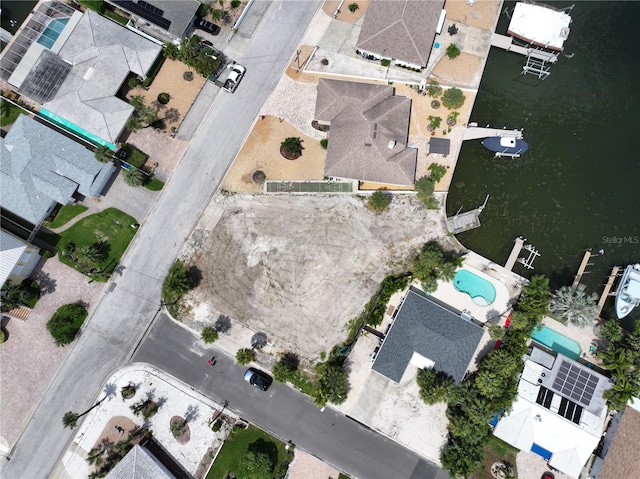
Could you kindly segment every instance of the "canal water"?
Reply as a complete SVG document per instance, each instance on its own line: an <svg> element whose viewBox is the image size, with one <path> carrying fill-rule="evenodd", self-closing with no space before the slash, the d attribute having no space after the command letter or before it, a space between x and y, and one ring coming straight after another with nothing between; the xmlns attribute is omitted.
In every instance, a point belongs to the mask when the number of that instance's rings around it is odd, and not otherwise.
<svg viewBox="0 0 640 479"><path fill-rule="evenodd" d="M36 0L2 0L0 7L2 11L0 16L2 29L3 28L13 34L15 33L27 17L37 2Z"/></svg>
<svg viewBox="0 0 640 479"><path fill-rule="evenodd" d="M482 126L524 128L524 138L530 145L530 150L518 159L496 159L476 141L464 142L453 178L447 202L447 215L454 215L461 206L465 211L481 205L487 193L491 196L481 216L482 227L457 236L463 245L500 264L505 263L517 236L522 235L541 252L541 257L535 260L533 273L517 262L514 271L526 277L536 273L550 276L553 288L571 284L586 248L604 249L604 254L593 258L583 281L591 292L601 293L612 266L640 262L640 62L637 51L640 35L636 20L640 18L640 2L616 2L577 2L571 14L573 21L564 53L559 62L551 67L551 74L544 82L530 75L520 76L525 57L492 47L471 118ZM498 25L497 33L506 33L509 19L503 12ZM506 2L505 6L512 12L515 2ZM611 300L603 314L611 313ZM556 7L571 5L555 2Z"/></svg>

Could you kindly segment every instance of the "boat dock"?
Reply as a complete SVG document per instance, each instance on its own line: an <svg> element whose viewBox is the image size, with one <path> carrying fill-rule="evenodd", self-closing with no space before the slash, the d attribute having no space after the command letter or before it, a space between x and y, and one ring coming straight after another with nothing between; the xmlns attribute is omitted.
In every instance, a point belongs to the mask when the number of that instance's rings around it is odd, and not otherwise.
<svg viewBox="0 0 640 479"><path fill-rule="evenodd" d="M557 62L557 54L552 53L547 51L535 48L525 47L513 43L513 38L509 36L493 33L491 37L491 46L493 46L528 57L544 62L554 63Z"/></svg>
<svg viewBox="0 0 640 479"><path fill-rule="evenodd" d="M455 215L446 219L447 228L451 234L458 234L481 226L479 216L485 207L488 201L489 195L487 195L483 204L477 208L460 214L461 207Z"/></svg>
<svg viewBox="0 0 640 479"><path fill-rule="evenodd" d="M517 237L515 240L515 243L508 259L504 266L508 271L512 271L513 268L524 245L525 240L521 237Z"/></svg>
<svg viewBox="0 0 640 479"><path fill-rule="evenodd" d="M591 250L586 250L584 256L577 273L574 279L571 289L575 291L582 277L585 272L586 268L589 264L588 262L591 257Z"/></svg>
<svg viewBox="0 0 640 479"><path fill-rule="evenodd" d="M478 127L477 123L473 122L464 130L463 141L470 140L482 139L495 136L504 137L510 137L518 139L522 139L522 130L518 130L516 129L512 130L483 127Z"/></svg>
<svg viewBox="0 0 640 479"><path fill-rule="evenodd" d="M598 305L598 315L601 312L607 299L610 294L610 291L618 275L620 268L619 266L614 266L612 270L611 275L609 276L603 292L599 300Z"/></svg>

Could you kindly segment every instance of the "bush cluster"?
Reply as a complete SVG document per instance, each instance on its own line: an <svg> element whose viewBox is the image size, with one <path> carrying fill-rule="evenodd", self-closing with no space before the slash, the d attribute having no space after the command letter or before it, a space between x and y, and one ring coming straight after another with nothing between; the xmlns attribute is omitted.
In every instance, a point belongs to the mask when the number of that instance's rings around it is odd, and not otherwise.
<svg viewBox="0 0 640 479"><path fill-rule="evenodd" d="M54 314L47 324L47 328L53 337L57 346L69 344L74 340L88 314L87 310L81 304L68 304L60 307Z"/></svg>

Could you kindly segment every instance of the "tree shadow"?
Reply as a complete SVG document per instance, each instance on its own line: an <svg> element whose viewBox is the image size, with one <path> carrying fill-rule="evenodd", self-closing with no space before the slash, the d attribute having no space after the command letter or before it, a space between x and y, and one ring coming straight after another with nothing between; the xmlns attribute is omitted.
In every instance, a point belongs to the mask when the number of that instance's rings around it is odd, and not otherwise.
<svg viewBox="0 0 640 479"><path fill-rule="evenodd" d="M291 352L287 352L281 357L280 362L286 365L289 370L293 371L297 371L299 367L300 359L295 353Z"/></svg>
<svg viewBox="0 0 640 479"><path fill-rule="evenodd" d="M48 273L42 271L37 275L36 280L40 286L41 296L48 294L54 293L56 290L57 280Z"/></svg>
<svg viewBox="0 0 640 479"><path fill-rule="evenodd" d="M203 277L202 272L197 266L193 265L191 266L190 266L188 271L189 281L192 288L195 288L199 286L202 281Z"/></svg>
<svg viewBox="0 0 640 479"><path fill-rule="evenodd" d="M158 409L159 409L167 403L168 399L167 397L160 397L156 402Z"/></svg>
<svg viewBox="0 0 640 479"><path fill-rule="evenodd" d="M177 109L172 107L173 108L168 108L165 112L163 118L166 122L173 123L178 122L180 118L180 113Z"/></svg>
<svg viewBox="0 0 640 479"><path fill-rule="evenodd" d="M104 388L103 391L105 395L104 399L108 399L111 400L111 398L116 396L117 391L118 387L115 383L107 383Z"/></svg>
<svg viewBox="0 0 640 479"><path fill-rule="evenodd" d="M217 319L214 325L214 327L218 332L222 334L226 334L231 328L231 320L228 316L224 315L221 314Z"/></svg>
<svg viewBox="0 0 640 479"><path fill-rule="evenodd" d="M260 438L253 442L249 444L247 449L248 451L267 455L270 459L272 464L274 465L277 463L278 455L277 445L273 442L269 441Z"/></svg>
<svg viewBox="0 0 640 479"><path fill-rule="evenodd" d="M97 254L97 263L102 262L106 260L109 256L111 249L111 245L105 240L96 242L91 245L92 249L94 249Z"/></svg>
<svg viewBox="0 0 640 479"><path fill-rule="evenodd" d="M254 349L261 349L266 346L268 339L266 333L262 332L257 332L252 336L251 341L251 347Z"/></svg>
<svg viewBox="0 0 640 479"><path fill-rule="evenodd" d="M185 422L191 422L196 420L199 416L199 406L197 405L189 405L186 412L184 416Z"/></svg>

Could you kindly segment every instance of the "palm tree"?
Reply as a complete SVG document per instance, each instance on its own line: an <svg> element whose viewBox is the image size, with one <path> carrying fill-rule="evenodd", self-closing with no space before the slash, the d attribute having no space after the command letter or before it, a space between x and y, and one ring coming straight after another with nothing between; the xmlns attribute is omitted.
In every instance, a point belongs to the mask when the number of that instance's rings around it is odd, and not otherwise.
<svg viewBox="0 0 640 479"><path fill-rule="evenodd" d="M7 280L2 287L0 295L1 301L0 308L4 313L29 302L30 298L30 294L21 285L15 284L10 280Z"/></svg>
<svg viewBox="0 0 640 479"><path fill-rule="evenodd" d="M104 461L103 452L102 448L98 447L93 447L87 454L86 460L89 465L94 465L98 466Z"/></svg>
<svg viewBox="0 0 640 479"><path fill-rule="evenodd" d="M298 137L289 137L281 142L281 152L292 159L295 159L301 156L303 148L302 145L302 140Z"/></svg>
<svg viewBox="0 0 640 479"><path fill-rule="evenodd" d="M602 361L601 367L608 370L612 371L616 378L621 378L625 376L625 372L634 367L633 361L629 358L630 352L622 348L618 349L614 349L604 350L596 352L596 357L600 358Z"/></svg>
<svg viewBox="0 0 640 479"><path fill-rule="evenodd" d="M141 186L144 182L145 176L139 169L135 168L131 168L123 172L123 179L126 185L134 187Z"/></svg>
<svg viewBox="0 0 640 479"><path fill-rule="evenodd" d="M110 148L101 145L95 148L94 153L96 160L102 163L106 163L112 160L113 156L113 152Z"/></svg>
<svg viewBox="0 0 640 479"><path fill-rule="evenodd" d="M438 278L442 280L447 282L451 282L454 278L457 267L454 263L447 262L442 264L438 269Z"/></svg>
<svg viewBox="0 0 640 479"><path fill-rule="evenodd" d="M417 380L420 390L420 398L428 405L437 403L447 401L454 386L453 380L444 374L438 373L432 369L423 369L418 372Z"/></svg>
<svg viewBox="0 0 640 479"><path fill-rule="evenodd" d="M67 428L73 429L77 426L77 422L80 416L79 414L75 413L72 411L68 411L63 415L62 422L64 427Z"/></svg>
<svg viewBox="0 0 640 479"><path fill-rule="evenodd" d="M597 301L598 297L595 293L587 296L585 284L579 284L575 291L571 288L567 286L562 287L551 295L549 306L551 312L565 319L570 323L579 327L583 327L592 324L598 313Z"/></svg>
<svg viewBox="0 0 640 479"><path fill-rule="evenodd" d="M84 270L90 270L95 268L98 263L102 260L102 255L98 249L95 244L91 245L83 245L75 249L74 254L76 261L81 267Z"/></svg>

